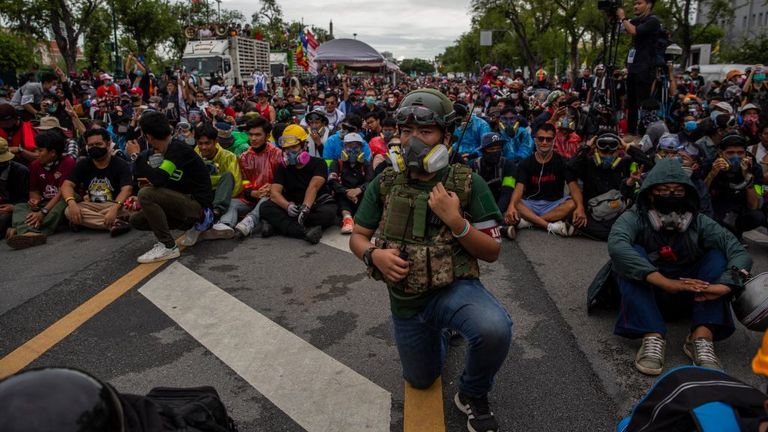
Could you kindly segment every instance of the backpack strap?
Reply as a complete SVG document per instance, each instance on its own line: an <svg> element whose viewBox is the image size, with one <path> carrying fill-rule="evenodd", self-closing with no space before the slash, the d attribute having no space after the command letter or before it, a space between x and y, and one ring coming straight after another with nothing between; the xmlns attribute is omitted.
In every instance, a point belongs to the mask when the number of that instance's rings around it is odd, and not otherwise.
<svg viewBox="0 0 768 432"><path fill-rule="evenodd" d="M692 414L697 426L697 431L706 432L740 432L741 430L733 407L725 403L718 401L714 401L697 406L692 410Z"/></svg>

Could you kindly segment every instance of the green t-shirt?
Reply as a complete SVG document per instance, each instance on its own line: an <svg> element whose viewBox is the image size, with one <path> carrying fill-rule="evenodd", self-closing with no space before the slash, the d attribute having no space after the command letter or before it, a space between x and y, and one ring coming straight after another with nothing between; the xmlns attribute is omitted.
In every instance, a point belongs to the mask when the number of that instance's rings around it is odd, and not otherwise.
<svg viewBox="0 0 768 432"><path fill-rule="evenodd" d="M502 221L503 217L487 184L482 177L472 172L471 194L469 200L469 209L463 209L467 214L468 220L473 224L491 220ZM383 209L383 201L380 197L380 180L378 176L371 181L355 214L355 223L367 229L376 230L382 217ZM434 290L412 296L404 297L402 293L397 293L389 289L391 312L396 316L406 318L417 314L429 301L438 290ZM410 186L420 190L429 191L446 176L448 167L440 171L430 181L414 183Z"/></svg>
<svg viewBox="0 0 768 432"><path fill-rule="evenodd" d="M233 131L232 134L234 141L232 145L227 149L239 157L243 153L248 150L250 146L247 133L237 131Z"/></svg>

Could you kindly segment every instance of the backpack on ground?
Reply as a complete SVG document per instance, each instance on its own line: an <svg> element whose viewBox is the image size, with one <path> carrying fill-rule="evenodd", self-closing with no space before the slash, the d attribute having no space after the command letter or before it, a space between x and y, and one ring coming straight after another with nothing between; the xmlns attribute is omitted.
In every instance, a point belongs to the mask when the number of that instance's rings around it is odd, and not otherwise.
<svg viewBox="0 0 768 432"><path fill-rule="evenodd" d="M630 416L619 422L617 432L652 432L656 431L675 432L736 432L757 430L750 427L766 415L764 404L768 396L756 389L728 375L721 371L693 366L684 366L672 370L660 378L634 408Z"/></svg>
<svg viewBox="0 0 768 432"><path fill-rule="evenodd" d="M178 388L160 387L154 388L145 396L161 407L161 415L177 429L191 432L195 431L206 432L237 432L236 425L229 415L216 390L208 386L189 388Z"/></svg>

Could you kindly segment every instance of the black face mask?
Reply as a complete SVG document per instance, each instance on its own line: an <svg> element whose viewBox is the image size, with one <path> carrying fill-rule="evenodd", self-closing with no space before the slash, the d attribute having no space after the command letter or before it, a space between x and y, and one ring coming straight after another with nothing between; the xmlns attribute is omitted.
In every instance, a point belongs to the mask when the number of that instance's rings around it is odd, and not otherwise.
<svg viewBox="0 0 768 432"><path fill-rule="evenodd" d="M259 147L257 147L251 146L251 148L254 152L258 153L262 153L267 147L266 143L265 143Z"/></svg>
<svg viewBox="0 0 768 432"><path fill-rule="evenodd" d="M96 160L100 159L106 156L108 151L108 149L103 147L92 147L87 150L87 152L88 156Z"/></svg>
<svg viewBox="0 0 768 432"><path fill-rule="evenodd" d="M688 206L685 200L685 197L671 197L673 196L666 197L655 195L653 197L653 208L663 214L669 214L674 212L683 213L688 210Z"/></svg>
<svg viewBox="0 0 768 432"><path fill-rule="evenodd" d="M482 159L484 163L484 165L493 166L495 167L499 162L501 158L501 152L494 152L492 153L488 153L483 155Z"/></svg>

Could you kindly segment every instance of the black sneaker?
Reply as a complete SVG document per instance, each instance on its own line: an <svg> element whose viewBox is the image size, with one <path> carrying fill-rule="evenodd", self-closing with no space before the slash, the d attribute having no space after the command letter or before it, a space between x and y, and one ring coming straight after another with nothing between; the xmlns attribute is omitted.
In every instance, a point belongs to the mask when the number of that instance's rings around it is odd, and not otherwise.
<svg viewBox="0 0 768 432"><path fill-rule="evenodd" d="M132 228L130 224L123 221L119 220L115 222L115 223L110 230L110 237L116 237L122 235L130 231Z"/></svg>
<svg viewBox="0 0 768 432"><path fill-rule="evenodd" d="M321 226L316 226L311 228L306 231L304 239L310 243L314 245L319 243L323 233L323 230Z"/></svg>
<svg viewBox="0 0 768 432"><path fill-rule="evenodd" d="M473 398L463 395L459 392L457 392L454 399L455 404L460 411L467 415L467 429L471 432L497 432L499 428L498 424L490 408L487 395L479 398Z"/></svg>
<svg viewBox="0 0 768 432"><path fill-rule="evenodd" d="M261 236L262 238L266 238L270 237L275 234L274 233L274 229L271 224L264 220L262 223Z"/></svg>

